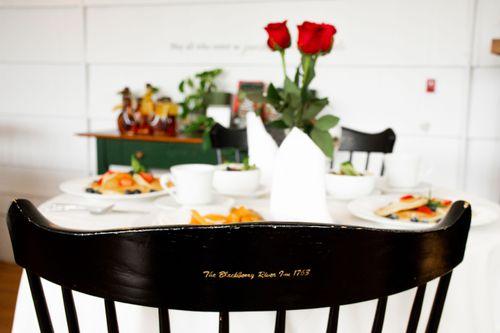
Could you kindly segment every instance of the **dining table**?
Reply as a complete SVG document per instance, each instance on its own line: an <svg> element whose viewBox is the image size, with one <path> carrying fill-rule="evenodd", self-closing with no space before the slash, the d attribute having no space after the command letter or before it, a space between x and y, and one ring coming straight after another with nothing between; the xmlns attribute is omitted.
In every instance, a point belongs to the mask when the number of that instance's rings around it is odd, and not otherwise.
<svg viewBox="0 0 500 333"><path fill-rule="evenodd" d="M448 333L467 332L500 333L500 218L490 223L471 227L463 262L454 270L440 326L440 332ZM113 210L98 214L83 210L54 210L54 204L95 204L87 199L67 194L61 194L41 204L39 208L43 215L53 223L63 228L85 231L119 229L178 224L171 216L177 211L187 209L183 207L160 208L153 198L144 200L116 202ZM117 302L116 307L120 332L158 332L158 314L156 309ZM170 310L171 331L175 333L218 332L218 312L196 312L180 310ZM107 332L103 300L74 291L74 296L81 332ZM340 310L338 331L346 333L369 332L375 312L376 300L342 306ZM38 332L38 324L26 275L24 272L20 282L12 333ZM416 290L412 289L389 297L383 332L404 332ZM327 323L328 308L287 311L286 320L287 332L302 332L306 333L325 332ZM230 331L244 333L273 332L276 312L230 312ZM328 208L335 224L373 228L393 228L389 225L376 223L356 217L350 213L347 201L328 199ZM67 327L60 287L43 279L43 285L55 332L67 332ZM257 211L265 218L269 216L269 194L258 197L235 197L231 204L235 206L245 206ZM422 313L423 319L428 317L437 283L433 280L428 286ZM424 331L426 320L421 321L418 331ZM459 197L463 192L454 191ZM465 199L471 195L463 193ZM371 276L365 276L367 282Z"/></svg>

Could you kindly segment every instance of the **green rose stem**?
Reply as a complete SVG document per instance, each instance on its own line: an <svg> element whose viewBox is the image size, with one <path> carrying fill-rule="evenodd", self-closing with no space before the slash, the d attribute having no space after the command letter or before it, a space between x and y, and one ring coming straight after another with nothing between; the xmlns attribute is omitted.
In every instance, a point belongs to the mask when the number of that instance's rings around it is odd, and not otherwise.
<svg viewBox="0 0 500 333"><path fill-rule="evenodd" d="M282 67L285 79L287 77L286 64L285 57L285 53L284 49L280 49L279 51L281 58L282 63Z"/></svg>
<svg viewBox="0 0 500 333"><path fill-rule="evenodd" d="M303 75L302 78L302 89L301 98L303 102L307 101L306 100L307 89L310 81L308 78L309 77L309 73L311 66L312 63L313 64L311 55L306 54L302 54L302 62L301 60L302 66ZM302 119L304 111L305 104L306 103L302 103L301 107L300 107L295 120L295 126L302 128Z"/></svg>

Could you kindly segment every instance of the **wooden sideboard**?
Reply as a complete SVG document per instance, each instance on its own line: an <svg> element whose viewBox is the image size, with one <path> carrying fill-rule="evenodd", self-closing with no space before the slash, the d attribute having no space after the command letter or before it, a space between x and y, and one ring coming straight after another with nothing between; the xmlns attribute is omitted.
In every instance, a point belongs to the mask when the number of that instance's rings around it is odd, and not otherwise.
<svg viewBox="0 0 500 333"><path fill-rule="evenodd" d="M125 165L130 165L131 154L139 157L144 164L150 168L156 168L167 169L176 164L191 163L200 163L217 164L217 159L215 149L204 149L202 146L202 138L198 136L184 136L180 135L175 137L139 135L130 136L121 134L115 131L110 131L106 132L80 133L79 136L96 138L97 147L97 167L99 175L106 172L110 164ZM233 161L234 149L223 150L223 158L229 161Z"/></svg>

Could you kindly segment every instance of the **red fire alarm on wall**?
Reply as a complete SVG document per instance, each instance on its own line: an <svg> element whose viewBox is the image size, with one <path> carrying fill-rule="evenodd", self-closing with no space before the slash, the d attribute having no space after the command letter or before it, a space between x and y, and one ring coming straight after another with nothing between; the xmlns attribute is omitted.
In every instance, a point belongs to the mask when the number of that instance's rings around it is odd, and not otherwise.
<svg viewBox="0 0 500 333"><path fill-rule="evenodd" d="M436 83L435 79L427 79L426 90L427 93L435 93Z"/></svg>

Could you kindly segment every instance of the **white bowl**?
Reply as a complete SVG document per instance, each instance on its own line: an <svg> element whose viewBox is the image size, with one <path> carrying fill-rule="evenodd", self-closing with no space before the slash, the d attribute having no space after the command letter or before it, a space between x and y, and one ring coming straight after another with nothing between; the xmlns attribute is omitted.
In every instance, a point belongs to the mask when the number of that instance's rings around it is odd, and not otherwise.
<svg viewBox="0 0 500 333"><path fill-rule="evenodd" d="M356 176L341 175L330 173L326 173L326 189L328 194L335 199L346 200L350 200L369 195L374 191L376 183L376 176L371 174Z"/></svg>
<svg viewBox="0 0 500 333"><path fill-rule="evenodd" d="M226 165L220 165L214 173L213 180L213 186L218 193L229 195L247 194L255 192L259 188L260 182L260 172L258 169L237 171L230 171L226 170Z"/></svg>

